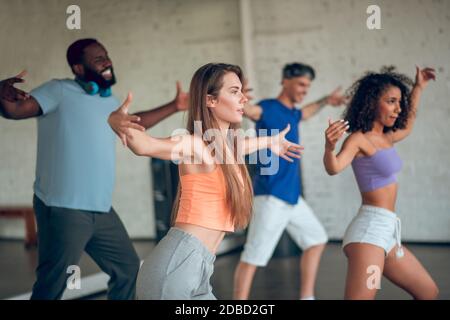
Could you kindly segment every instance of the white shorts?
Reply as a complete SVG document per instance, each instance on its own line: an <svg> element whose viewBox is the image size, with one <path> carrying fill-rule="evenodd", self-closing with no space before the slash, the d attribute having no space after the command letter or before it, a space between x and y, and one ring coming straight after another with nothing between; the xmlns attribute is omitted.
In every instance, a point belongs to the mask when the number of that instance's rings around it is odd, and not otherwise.
<svg viewBox="0 0 450 320"><path fill-rule="evenodd" d="M375 245L384 249L386 256L397 244L397 257L403 256L403 251L401 247L401 225L400 220L395 213L386 209L368 205L362 205L357 215L353 219L347 229L344 236L342 245L343 249L348 243L366 243Z"/></svg>
<svg viewBox="0 0 450 320"><path fill-rule="evenodd" d="M326 243L328 241L328 237L324 228L304 199L300 197L298 203L294 205L288 203L271 195L260 195L254 197L253 215L248 230L246 243L241 257L241 261L258 266L265 266L272 256L275 248L285 228L291 237L303 251L313 246Z"/></svg>

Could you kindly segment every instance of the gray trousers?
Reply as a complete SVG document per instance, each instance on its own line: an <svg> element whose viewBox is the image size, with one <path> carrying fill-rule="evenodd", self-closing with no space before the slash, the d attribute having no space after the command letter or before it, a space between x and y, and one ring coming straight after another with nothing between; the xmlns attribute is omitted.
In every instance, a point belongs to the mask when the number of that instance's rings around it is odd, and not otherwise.
<svg viewBox="0 0 450 320"><path fill-rule="evenodd" d="M210 284L210 278L213 272L213 264L215 260L215 255L206 248L199 239L188 233L178 228L172 227L166 236L162 239L145 260L139 272L138 276L136 294L138 300L217 300L212 292L212 288Z"/></svg>
<svg viewBox="0 0 450 320"><path fill-rule="evenodd" d="M66 287L66 281L73 271L68 271L69 266L78 264L83 251L87 252L103 271L111 277L108 283L108 299L134 299L136 279L140 264L139 259L123 224L113 208L107 213L103 213L47 206L36 196L33 197L33 205L36 216L38 235L38 265L36 272L37 279L33 287L31 299L60 299Z"/></svg>

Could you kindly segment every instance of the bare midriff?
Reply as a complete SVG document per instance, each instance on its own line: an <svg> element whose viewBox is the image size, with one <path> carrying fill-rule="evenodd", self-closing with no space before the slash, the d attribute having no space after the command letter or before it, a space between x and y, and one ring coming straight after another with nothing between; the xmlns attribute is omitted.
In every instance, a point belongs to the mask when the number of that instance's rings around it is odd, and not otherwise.
<svg viewBox="0 0 450 320"><path fill-rule="evenodd" d="M366 192L361 193L362 199L362 203L365 205L369 205L386 209L395 212L395 208L396 200L397 195L398 183L393 183L378 189Z"/></svg>

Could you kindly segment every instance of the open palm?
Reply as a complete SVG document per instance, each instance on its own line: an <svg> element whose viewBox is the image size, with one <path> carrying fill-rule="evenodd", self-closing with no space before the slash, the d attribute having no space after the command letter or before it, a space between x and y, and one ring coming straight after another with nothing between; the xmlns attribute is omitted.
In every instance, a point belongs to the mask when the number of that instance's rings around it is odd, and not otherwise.
<svg viewBox="0 0 450 320"><path fill-rule="evenodd" d="M177 80L176 87L176 91L175 104L178 111L184 111L189 109L189 95L188 93L183 91L181 85L182 84L178 81Z"/></svg>
<svg viewBox="0 0 450 320"><path fill-rule="evenodd" d="M140 118L137 116L128 114L129 107L132 100L132 96L131 92L129 92L126 99L120 107L115 111L111 113L108 119L108 123L116 134L118 135L124 146L127 146L127 137L130 133L129 129L131 128L142 131L146 129L135 122L140 122Z"/></svg>
<svg viewBox="0 0 450 320"><path fill-rule="evenodd" d="M301 158L301 153L304 148L298 144L288 141L285 137L287 133L288 133L290 129L289 123L286 128L277 135L271 137L270 144L270 150L282 158L290 162L294 162L292 158L297 158L297 159Z"/></svg>

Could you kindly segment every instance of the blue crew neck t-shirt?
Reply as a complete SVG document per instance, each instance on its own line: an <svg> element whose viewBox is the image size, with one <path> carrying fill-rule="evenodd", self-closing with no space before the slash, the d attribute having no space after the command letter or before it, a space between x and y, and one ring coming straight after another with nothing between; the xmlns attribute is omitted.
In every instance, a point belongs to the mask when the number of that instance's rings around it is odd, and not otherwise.
<svg viewBox="0 0 450 320"><path fill-rule="evenodd" d="M37 120L38 138L36 172L36 176L34 184L34 192L46 205L74 209L101 212L107 212L111 209L115 177L115 135L107 122L109 114L119 106L120 102L114 96L102 97L98 95L88 95L75 81L70 79L58 80L54 79L31 91L31 95L38 101L43 113Z"/></svg>
<svg viewBox="0 0 450 320"><path fill-rule="evenodd" d="M256 171L253 179L254 195L272 195L291 204L296 204L301 194L300 163L299 159L293 158L294 162L289 162L281 158L267 150L267 158L265 159L258 156L258 160L256 164ZM286 134L286 140L299 144L299 122L302 118L302 110L294 108L291 109L284 105L277 99L267 99L259 102L258 104L262 109L262 114L255 127L258 136L271 135L279 133L270 131L274 129L281 131L290 123L291 130Z"/></svg>

